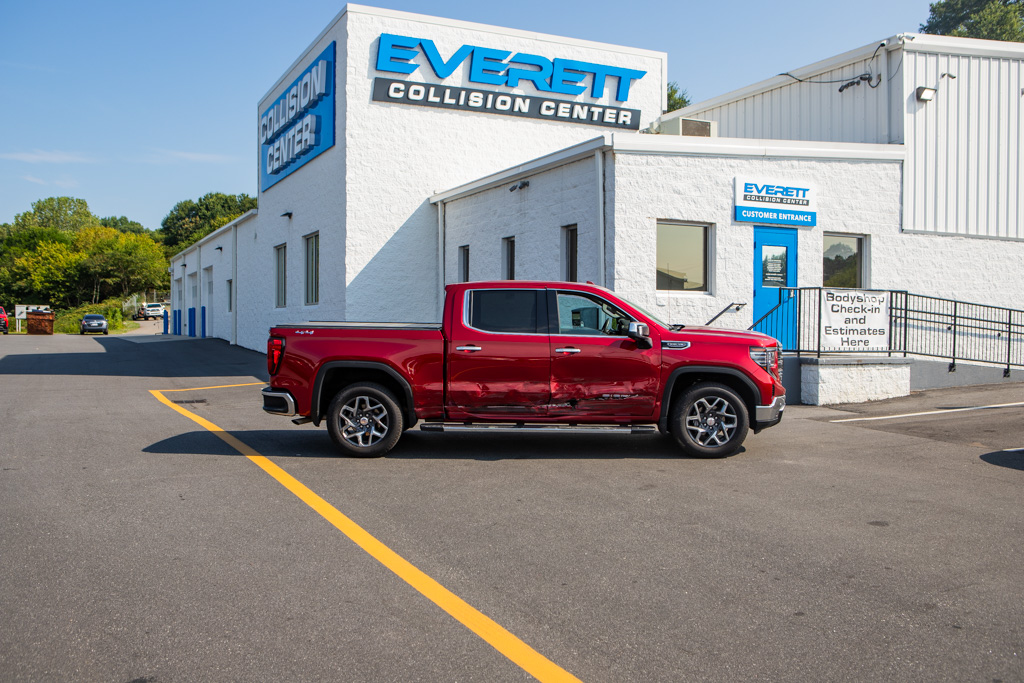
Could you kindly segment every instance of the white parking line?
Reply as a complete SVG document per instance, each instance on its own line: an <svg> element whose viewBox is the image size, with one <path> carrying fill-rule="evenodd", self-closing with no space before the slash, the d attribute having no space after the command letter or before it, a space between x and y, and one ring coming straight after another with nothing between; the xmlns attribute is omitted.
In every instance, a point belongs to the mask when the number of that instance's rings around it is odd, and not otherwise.
<svg viewBox="0 0 1024 683"><path fill-rule="evenodd" d="M1018 402L1014 403L1000 404L962 408L954 408L904 414L869 417L850 418L831 420L832 423L839 423L865 421L874 421L895 419L960 412L995 409L1013 407L1024 406L1024 402Z"/></svg>

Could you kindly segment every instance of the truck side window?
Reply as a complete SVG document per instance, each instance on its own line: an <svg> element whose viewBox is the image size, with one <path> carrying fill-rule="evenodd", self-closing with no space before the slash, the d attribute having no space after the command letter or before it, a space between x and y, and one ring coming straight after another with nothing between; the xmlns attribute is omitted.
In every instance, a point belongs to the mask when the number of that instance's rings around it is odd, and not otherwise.
<svg viewBox="0 0 1024 683"><path fill-rule="evenodd" d="M484 331L499 333L535 334L547 331L538 328L538 290L494 289L492 290L475 290L470 292L469 313L469 326Z"/></svg>
<svg viewBox="0 0 1024 683"><path fill-rule="evenodd" d="M625 336L631 318L621 311L607 302L579 294L561 292L557 293L559 329L558 333L564 335L598 335Z"/></svg>

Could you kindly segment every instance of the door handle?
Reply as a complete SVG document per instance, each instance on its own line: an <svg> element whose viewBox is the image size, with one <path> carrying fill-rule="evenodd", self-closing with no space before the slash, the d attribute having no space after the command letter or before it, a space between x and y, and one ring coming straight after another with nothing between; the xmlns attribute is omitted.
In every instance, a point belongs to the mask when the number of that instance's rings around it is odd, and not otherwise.
<svg viewBox="0 0 1024 683"><path fill-rule="evenodd" d="M481 351L482 347L474 345L464 345L466 346L460 346L456 347L457 351L469 352L471 353Z"/></svg>
<svg viewBox="0 0 1024 683"><path fill-rule="evenodd" d="M582 350L574 347L565 347L561 348L554 349L556 353L560 353L573 354L580 353Z"/></svg>

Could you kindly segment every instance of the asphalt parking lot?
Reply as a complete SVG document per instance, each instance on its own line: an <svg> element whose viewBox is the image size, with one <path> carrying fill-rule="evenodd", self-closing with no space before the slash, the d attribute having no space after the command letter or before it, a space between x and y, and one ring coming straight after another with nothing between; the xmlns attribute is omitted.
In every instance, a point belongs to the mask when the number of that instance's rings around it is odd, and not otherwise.
<svg viewBox="0 0 1024 683"><path fill-rule="evenodd" d="M263 356L213 340L166 340L144 327L131 336L9 336L0 341L0 679L23 681L511 681L518 680L657 681L773 680L1024 681L1024 384L926 392L903 399L834 408L790 406L782 425L748 438L743 452L722 460L685 459L660 436L489 435L408 433L388 457L369 461L337 457L325 430L263 414L258 393L266 374ZM315 497L298 494L281 480L295 481Z"/></svg>

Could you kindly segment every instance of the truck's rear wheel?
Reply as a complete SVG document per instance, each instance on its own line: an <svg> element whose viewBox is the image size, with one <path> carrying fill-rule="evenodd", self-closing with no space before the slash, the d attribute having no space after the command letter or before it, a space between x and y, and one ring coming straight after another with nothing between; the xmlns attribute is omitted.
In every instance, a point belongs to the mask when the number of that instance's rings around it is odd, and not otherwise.
<svg viewBox="0 0 1024 683"><path fill-rule="evenodd" d="M358 457L376 457L384 455L394 447L402 434L404 418L397 400L391 392L383 386L372 383L359 383L348 386L338 393L331 402L327 414L327 427L332 440L344 453Z"/></svg>
<svg viewBox="0 0 1024 683"><path fill-rule="evenodd" d="M671 432L679 445L691 456L703 458L718 458L733 454L740 448L747 434L749 425L749 415L745 404L735 391L725 385L712 382L701 382L690 387L673 405L669 424Z"/></svg>

